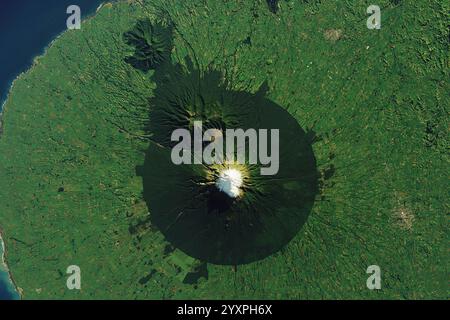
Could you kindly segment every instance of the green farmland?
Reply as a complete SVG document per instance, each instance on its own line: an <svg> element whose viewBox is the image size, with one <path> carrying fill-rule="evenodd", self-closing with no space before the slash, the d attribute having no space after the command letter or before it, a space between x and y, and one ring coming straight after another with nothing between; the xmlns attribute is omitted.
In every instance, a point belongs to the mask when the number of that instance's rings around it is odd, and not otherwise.
<svg viewBox="0 0 450 320"><path fill-rule="evenodd" d="M266 0L127 0L103 5L94 16L84 21L80 30L68 30L55 40L43 56L37 58L32 68L17 78L5 103L0 136L0 227L7 251L6 262L22 299L448 299L449 174L449 53L448 22L450 7L445 1L379 0L382 22L380 30L366 28L368 0L280 0L272 11ZM289 162L289 170L301 178L306 167L314 171L314 178L303 185L260 183L267 197L255 197L249 207L269 215L281 206L307 211L295 232L288 228L292 220L282 220L291 236L263 254L248 258L227 259L227 252L209 259L210 254L195 254L201 243L187 249L156 222L153 207L166 208L165 203L193 202L193 197L177 184L178 174L153 153L163 139L152 129L160 125L157 111L162 109L161 89L179 94L180 73L186 85L201 77L199 92L240 93L263 100L265 104L278 106L283 118L266 111L246 114L248 121L266 112L291 131L280 142L289 144L289 150L308 150L316 161ZM73 264L81 268L81 290L68 290L66 269ZM369 290L366 285L369 265L381 267L381 290ZM164 205L148 195L147 190L164 193ZM268 218L264 226L268 234L280 228ZM234 104L223 110L232 114L246 111ZM153 173L147 181L140 172L144 166ZM200 225L185 230L185 234L203 232ZM207 114L214 114L216 105L206 103ZM295 190L306 198L295 198L285 190ZM285 209L287 217L299 213ZM211 73L219 76L207 82ZM243 240L242 247L254 245Z"/></svg>

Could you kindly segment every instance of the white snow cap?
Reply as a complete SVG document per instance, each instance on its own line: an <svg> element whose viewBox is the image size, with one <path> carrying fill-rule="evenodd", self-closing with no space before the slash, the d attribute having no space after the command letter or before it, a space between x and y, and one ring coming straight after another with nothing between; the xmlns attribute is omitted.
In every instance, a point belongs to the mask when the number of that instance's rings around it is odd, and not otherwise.
<svg viewBox="0 0 450 320"><path fill-rule="evenodd" d="M236 198L240 195L240 188L243 182L242 175L240 171L236 169L226 169L221 172L216 182L216 185L219 190L226 193L229 197Z"/></svg>

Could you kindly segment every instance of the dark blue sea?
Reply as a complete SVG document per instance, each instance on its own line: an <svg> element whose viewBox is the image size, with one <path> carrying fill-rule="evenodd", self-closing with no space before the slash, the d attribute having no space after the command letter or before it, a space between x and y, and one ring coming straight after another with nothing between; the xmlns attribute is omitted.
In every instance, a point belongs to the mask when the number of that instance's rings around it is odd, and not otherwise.
<svg viewBox="0 0 450 320"><path fill-rule="evenodd" d="M82 17L92 15L101 3L106 2L103 0L0 0L0 111L8 93L12 82L18 75L29 68L32 64L34 58L39 55L43 54L45 49L52 40L66 29L66 21L69 16L66 12L68 5L78 5L81 10ZM0 300L9 299L17 299L18 295L14 290L7 274L0 266Z"/></svg>
<svg viewBox="0 0 450 320"><path fill-rule="evenodd" d="M80 7L82 16L92 15L101 3L106 2L105 0L0 0L0 109L5 100L12 81L22 72L27 70L32 64L34 57L42 54L49 43L57 36L66 29L66 21L69 16L66 12L68 5L77 5Z"/></svg>
<svg viewBox="0 0 450 320"><path fill-rule="evenodd" d="M0 261L0 294L0 300L8 300L19 299L19 296L14 287L10 279L7 271L4 265L3 266L3 261ZM1 242L0 245L0 260L3 255L3 246Z"/></svg>

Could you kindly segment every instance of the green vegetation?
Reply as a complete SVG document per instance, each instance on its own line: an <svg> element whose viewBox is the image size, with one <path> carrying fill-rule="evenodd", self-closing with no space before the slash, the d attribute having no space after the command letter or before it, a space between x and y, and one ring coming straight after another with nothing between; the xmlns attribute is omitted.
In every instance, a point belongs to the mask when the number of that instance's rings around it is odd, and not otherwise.
<svg viewBox="0 0 450 320"><path fill-rule="evenodd" d="M0 144L0 222L8 252L7 263L25 299L52 298L287 298L361 298L365 299L394 298L404 299L447 298L448 176L448 32L447 25L449 6L441 1L379 1L382 11L382 30L368 30L366 25L368 1L278 1L276 13L269 10L267 1L202 1L151 0L121 2L103 7L95 17L84 22L81 30L70 30L59 38L25 75L16 81L5 106ZM263 259L235 267L202 261L178 249L153 222L152 204L145 202L145 186L157 186L136 174L136 167L149 167L152 132L151 102L158 98L160 90L156 68L162 63L158 55L171 46L170 63L198 73L202 77L214 69L222 75L229 91L256 94L267 80L268 90L264 98L285 109L311 141L319 175L319 190L307 221L291 241L280 250ZM162 16L173 24L173 43L155 46L147 26L162 24ZM66 288L66 268L74 263L82 269L82 291L71 291ZM380 265L382 273L382 291L366 289L367 266ZM142 69L130 62L130 56L145 62ZM302 140L291 139L292 145L300 149ZM133 31L136 42L126 41ZM141 44L149 50L141 57Z"/></svg>
<svg viewBox="0 0 450 320"><path fill-rule="evenodd" d="M171 29L159 23L152 24L149 19L138 21L132 31L126 32L124 35L124 39L126 43L135 47L135 53L132 57L127 57L125 61L131 64L132 66L145 72L157 66L169 58L172 48L172 40Z"/></svg>
<svg viewBox="0 0 450 320"><path fill-rule="evenodd" d="M170 243L190 256L206 262L219 264L238 265L260 260L281 249L295 236L307 218L317 193L317 171L311 145L307 135L300 127L298 123L288 112L265 97L267 86L265 82L255 94L243 91L234 91L227 89L232 84L224 82L222 74L218 71L208 70L201 72L193 67L192 61L186 60L186 70L180 65L164 64L157 69L153 78L157 86L150 102L149 122L146 128L152 142L147 152L144 166L138 170L143 179L144 190L143 195L151 214L147 222L157 227ZM227 129L275 129L279 130L279 169L276 175L261 175L261 164L249 164L249 142L245 146L247 163L234 163L228 162L209 164L174 165L171 159L172 148L179 143L170 140L175 129L185 129L194 136L194 121L202 121L201 134L209 129L220 130L227 150ZM215 183L221 172L231 168L241 172L243 179L242 193L234 200L217 188ZM269 152L274 141L268 136ZM188 152L195 153L190 147Z"/></svg>

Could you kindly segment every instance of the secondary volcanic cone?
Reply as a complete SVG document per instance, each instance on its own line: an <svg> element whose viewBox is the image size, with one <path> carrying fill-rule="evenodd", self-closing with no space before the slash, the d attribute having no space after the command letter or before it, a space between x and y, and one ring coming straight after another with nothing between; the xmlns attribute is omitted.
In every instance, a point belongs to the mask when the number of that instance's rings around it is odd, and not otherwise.
<svg viewBox="0 0 450 320"><path fill-rule="evenodd" d="M164 62L170 58L170 52L173 46L172 39L172 26L165 24L161 21L157 23L152 23L147 19L145 20L139 20L131 31L128 32L123 35L124 41L129 45L135 47L134 54L135 55L125 58L125 61L134 67L145 72L155 68L160 64Z"/></svg>
<svg viewBox="0 0 450 320"><path fill-rule="evenodd" d="M153 142L147 151L144 165L139 168L139 174L143 177L144 197L149 209L151 222L159 228L169 242L190 256L215 264L238 265L262 259L279 250L295 236L307 219L318 190L318 180L315 159L310 143L305 133L294 118L284 109L265 97L264 85L257 93L230 90L228 84L223 81L221 73L216 71L199 72L188 60L187 67L165 67L162 77L157 77L157 86L154 97L150 101L149 123L147 129L151 135ZM171 151L176 143L170 140L173 130L183 128L192 132L194 121L203 121L203 130L212 129L225 130L229 128L256 129L279 129L279 171L274 175L261 175L261 164L225 162L221 164L187 164L175 165L171 158Z"/></svg>

